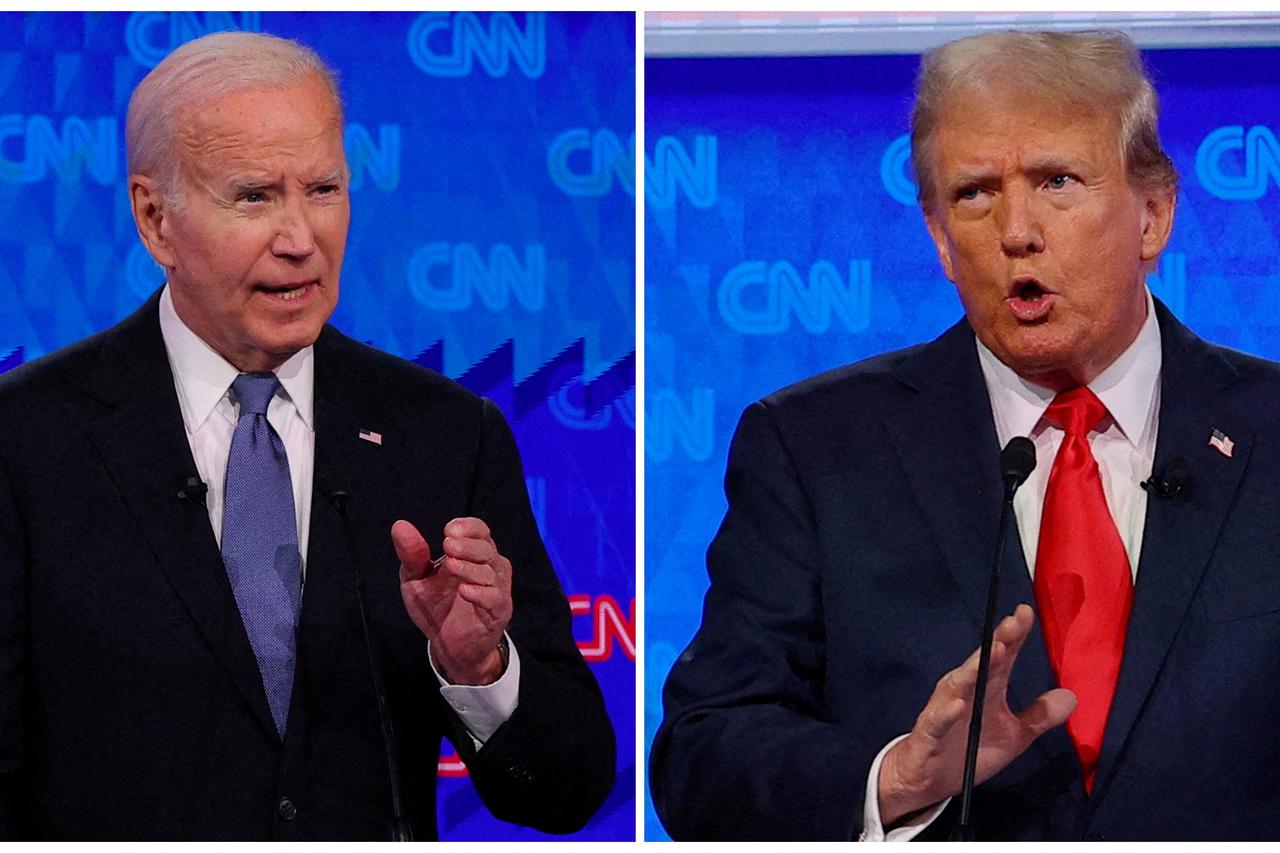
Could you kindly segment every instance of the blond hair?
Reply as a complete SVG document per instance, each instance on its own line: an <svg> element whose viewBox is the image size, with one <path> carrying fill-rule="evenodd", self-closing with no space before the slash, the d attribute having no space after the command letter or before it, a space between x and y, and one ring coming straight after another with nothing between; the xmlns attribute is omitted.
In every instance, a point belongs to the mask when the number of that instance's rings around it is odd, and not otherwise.
<svg viewBox="0 0 1280 853"><path fill-rule="evenodd" d="M1065 32L1027 32L1011 31L966 37L940 46L924 54L917 77L916 96L911 122L911 158L921 204L930 205L934 188L934 137L948 107L962 95L1002 92L1033 93L1036 97L1075 112L1112 117L1119 132L1118 144L1130 183L1145 190L1162 190L1176 193L1179 179L1175 166L1162 149L1157 129L1158 99L1134 42L1123 33L1112 31Z"/></svg>

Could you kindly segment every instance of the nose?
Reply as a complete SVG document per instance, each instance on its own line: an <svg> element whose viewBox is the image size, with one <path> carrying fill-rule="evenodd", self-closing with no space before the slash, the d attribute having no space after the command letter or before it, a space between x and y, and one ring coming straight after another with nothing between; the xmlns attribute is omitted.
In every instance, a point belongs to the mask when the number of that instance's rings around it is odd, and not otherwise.
<svg viewBox="0 0 1280 853"><path fill-rule="evenodd" d="M1002 250L1011 257L1022 257L1042 252L1045 247L1044 232L1037 212L1036 203L1033 193L1016 187L1003 191L999 209Z"/></svg>
<svg viewBox="0 0 1280 853"><path fill-rule="evenodd" d="M275 256L298 259L305 259L315 252L316 248L314 233L304 203L298 199L291 199L280 211L275 234L270 248Z"/></svg>

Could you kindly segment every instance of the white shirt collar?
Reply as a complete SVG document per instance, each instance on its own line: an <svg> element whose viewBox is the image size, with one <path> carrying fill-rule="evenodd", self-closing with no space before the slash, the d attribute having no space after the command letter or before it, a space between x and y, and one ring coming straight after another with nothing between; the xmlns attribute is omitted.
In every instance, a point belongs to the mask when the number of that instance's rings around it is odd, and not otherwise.
<svg viewBox="0 0 1280 853"><path fill-rule="evenodd" d="M1151 294L1147 291L1147 316L1133 343L1088 385L1104 404L1116 424L1134 446L1140 448L1148 445L1147 431L1152 427L1150 413L1157 392L1162 362L1161 335ZM1016 435L1031 435L1056 393L1024 379L1003 363L975 336L981 368L990 398L998 437L1001 447Z"/></svg>
<svg viewBox="0 0 1280 853"><path fill-rule="evenodd" d="M240 371L189 328L178 315L173 305L170 290L166 283L160 299L159 316L162 336L175 379L184 422L190 432L196 431L207 419L227 393L232 383ZM311 345L293 355L274 371L285 393L308 428L313 428L314 353Z"/></svg>

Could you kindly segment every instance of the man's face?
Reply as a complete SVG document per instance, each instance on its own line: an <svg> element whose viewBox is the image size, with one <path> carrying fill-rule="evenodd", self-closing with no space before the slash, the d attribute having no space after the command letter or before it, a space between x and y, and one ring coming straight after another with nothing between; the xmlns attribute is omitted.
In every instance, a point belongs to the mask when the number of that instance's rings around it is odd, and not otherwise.
<svg viewBox="0 0 1280 853"><path fill-rule="evenodd" d="M1166 244L1173 217L1173 197L1136 191L1127 180L1114 121L1100 115L1070 114L1027 97L967 97L955 102L943 116L934 141L934 196L925 216L947 277L956 285L969 322L980 340L1021 377L1057 390L1089 382L1128 347L1145 321L1144 273Z"/></svg>
<svg viewBox="0 0 1280 853"><path fill-rule="evenodd" d="M242 371L270 370L314 341L336 305L350 211L341 119L320 80L311 79L290 87L240 90L185 112L176 144L179 162L178 189L180 208L168 207L158 221L159 237L148 245L167 271L175 307L186 325Z"/></svg>

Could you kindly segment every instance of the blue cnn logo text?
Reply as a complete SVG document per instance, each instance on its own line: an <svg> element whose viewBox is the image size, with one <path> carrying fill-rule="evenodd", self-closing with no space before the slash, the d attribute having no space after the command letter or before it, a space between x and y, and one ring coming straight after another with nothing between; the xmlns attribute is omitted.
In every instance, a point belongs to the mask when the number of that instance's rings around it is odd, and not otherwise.
<svg viewBox="0 0 1280 853"><path fill-rule="evenodd" d="M902 204L914 206L917 202L917 187L911 176L909 166L911 149L909 134L903 134L895 139L886 149L881 159L880 170L881 181L885 189L891 197Z"/></svg>
<svg viewBox="0 0 1280 853"><path fill-rule="evenodd" d="M552 181L560 190L571 196L596 197L610 193L615 179L628 195L634 195L634 135L630 138L625 146L613 131L606 129L571 128L557 135L547 149L547 168Z"/></svg>
<svg viewBox="0 0 1280 853"><path fill-rule="evenodd" d="M603 196L611 191L615 181L628 195L634 195L634 134L624 145L616 133L608 129L571 128L559 134L548 147L547 158L548 172L554 184L567 194L575 196ZM645 189L647 202L655 208L672 209L681 193L694 207L705 209L715 205L718 195L718 137L711 135L696 135L693 140L692 153L674 136L662 136L655 143L653 158L645 161Z"/></svg>
<svg viewBox="0 0 1280 853"><path fill-rule="evenodd" d="M8 183L34 183L44 180L51 170L62 182L73 183L81 182L83 173L98 184L107 185L116 181L118 156L117 121L114 117L85 118L74 116L65 117L57 130L53 118L43 115L26 116L10 114L0 116L0 181ZM12 156L19 146L9 143L10 139L21 139L22 156L16 160Z"/></svg>
<svg viewBox="0 0 1280 853"><path fill-rule="evenodd" d="M260 12L242 12L237 15L231 12L166 12L150 11L131 13L125 28L126 47L132 57L144 67L153 68L174 49L182 44L212 32L235 30L261 32Z"/></svg>
<svg viewBox="0 0 1280 853"><path fill-rule="evenodd" d="M420 247L411 257L407 272L409 289L418 302L428 309L455 312L470 309L475 293L487 308L495 312L505 311L513 294L518 303L531 312L540 312L545 303L546 256L543 244L533 242L525 246L522 261L509 244L500 243L492 246L484 258L474 244L436 242Z"/></svg>
<svg viewBox="0 0 1280 853"><path fill-rule="evenodd" d="M718 137L711 135L696 135L693 141L692 155L679 140L671 136L659 137L655 144L652 160L645 159L645 189L647 202L657 208L673 208L680 190L695 208L706 209L716 204L718 192Z"/></svg>
<svg viewBox="0 0 1280 853"><path fill-rule="evenodd" d="M1246 130L1241 126L1229 126L1218 128L1206 136L1197 151L1195 168L1200 183L1210 194L1226 200L1253 201L1261 198L1267 191L1268 183L1280 184L1280 145L1272 131L1267 126L1257 125Z"/></svg>
<svg viewBox="0 0 1280 853"><path fill-rule="evenodd" d="M349 122L344 133L344 145L351 176L350 188L353 192L362 188L366 174L374 185L384 192L392 191L398 186L400 178L401 128L398 124L383 124L378 126L378 141L376 145L368 130L361 124Z"/></svg>
<svg viewBox="0 0 1280 853"><path fill-rule="evenodd" d="M581 405L584 384L581 377L572 380L554 394L547 398L548 409L559 423L568 428L585 431L603 430L609 428L614 421L615 412L627 429L635 429L635 388L630 389L610 405L591 416Z"/></svg>
<svg viewBox="0 0 1280 853"><path fill-rule="evenodd" d="M428 75L442 77L464 77L470 74L476 61L491 78L504 77L513 63L527 78L536 79L544 74L546 59L545 13L525 12L523 28L510 13L496 12L489 14L487 26L475 12L428 12L418 16L410 27L407 38L409 55L417 67Z"/></svg>
<svg viewBox="0 0 1280 853"><path fill-rule="evenodd" d="M822 334L832 327L834 317L846 331L857 332L867 329L870 319L871 262L863 258L849 261L847 279L843 278L834 263L820 259L811 265L806 280L792 264L786 261L747 261L736 266L725 275L718 290L718 312L727 325L742 334L770 335L788 332L793 315L810 334Z"/></svg>
<svg viewBox="0 0 1280 853"><path fill-rule="evenodd" d="M645 442L646 457L651 461L664 462L671 458L678 444L690 460L707 461L713 452L715 393L712 388L694 388L686 401L672 388L660 388L647 394Z"/></svg>

